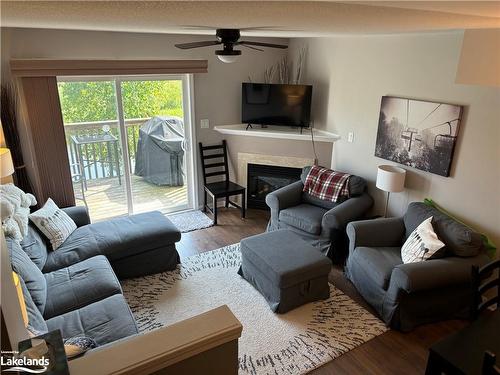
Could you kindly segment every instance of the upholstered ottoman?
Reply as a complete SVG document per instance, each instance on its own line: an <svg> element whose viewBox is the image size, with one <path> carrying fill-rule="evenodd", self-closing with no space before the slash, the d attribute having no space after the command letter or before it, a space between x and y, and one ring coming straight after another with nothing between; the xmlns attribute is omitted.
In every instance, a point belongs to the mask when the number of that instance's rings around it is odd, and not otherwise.
<svg viewBox="0 0 500 375"><path fill-rule="evenodd" d="M304 304L314 301L329 298L328 274L331 268L331 261L317 250L291 231L287 230L280 230L250 237L241 241L242 262L238 273L259 291L267 300L272 311L279 313L284 313Z"/></svg>

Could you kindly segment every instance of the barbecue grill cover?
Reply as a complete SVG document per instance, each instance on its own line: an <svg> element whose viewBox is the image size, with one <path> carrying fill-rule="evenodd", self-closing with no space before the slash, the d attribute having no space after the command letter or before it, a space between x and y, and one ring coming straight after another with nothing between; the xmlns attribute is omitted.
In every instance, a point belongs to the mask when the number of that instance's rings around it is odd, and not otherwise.
<svg viewBox="0 0 500 375"><path fill-rule="evenodd" d="M180 186L184 185L183 168L183 163L185 146L184 129L183 122L180 118L174 117L153 117L140 127L137 148L135 166L135 175L141 176L147 181L157 185Z"/></svg>

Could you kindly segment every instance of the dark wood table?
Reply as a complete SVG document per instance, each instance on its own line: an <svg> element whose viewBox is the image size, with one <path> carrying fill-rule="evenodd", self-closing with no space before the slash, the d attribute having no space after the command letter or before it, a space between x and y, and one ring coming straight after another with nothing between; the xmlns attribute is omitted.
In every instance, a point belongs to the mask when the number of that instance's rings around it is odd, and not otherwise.
<svg viewBox="0 0 500 375"><path fill-rule="evenodd" d="M493 312L487 311L468 326L437 343L430 348L429 357L426 370L426 375L439 374L468 374L466 375L482 374L482 370L484 354L487 350L500 357L500 309Z"/></svg>

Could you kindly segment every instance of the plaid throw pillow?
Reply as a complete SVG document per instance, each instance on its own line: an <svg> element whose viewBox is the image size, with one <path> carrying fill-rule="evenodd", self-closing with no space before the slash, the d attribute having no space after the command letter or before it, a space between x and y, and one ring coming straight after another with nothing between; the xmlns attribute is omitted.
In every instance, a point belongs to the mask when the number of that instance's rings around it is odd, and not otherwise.
<svg viewBox="0 0 500 375"><path fill-rule="evenodd" d="M340 172L336 172L330 169L318 166L312 166L305 180L303 191L317 198L334 202L337 202L341 196L349 196L349 191L348 186L350 174Z"/></svg>

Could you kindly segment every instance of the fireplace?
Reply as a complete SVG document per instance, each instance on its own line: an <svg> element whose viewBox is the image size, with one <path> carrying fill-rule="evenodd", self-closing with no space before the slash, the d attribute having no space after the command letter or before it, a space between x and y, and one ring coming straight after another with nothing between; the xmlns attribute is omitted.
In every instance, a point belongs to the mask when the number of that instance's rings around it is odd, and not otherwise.
<svg viewBox="0 0 500 375"><path fill-rule="evenodd" d="M280 166L255 164L249 163L247 171L247 205L249 208L268 209L268 207L265 202L265 196L269 193L294 182L300 180L301 168L297 168Z"/></svg>

